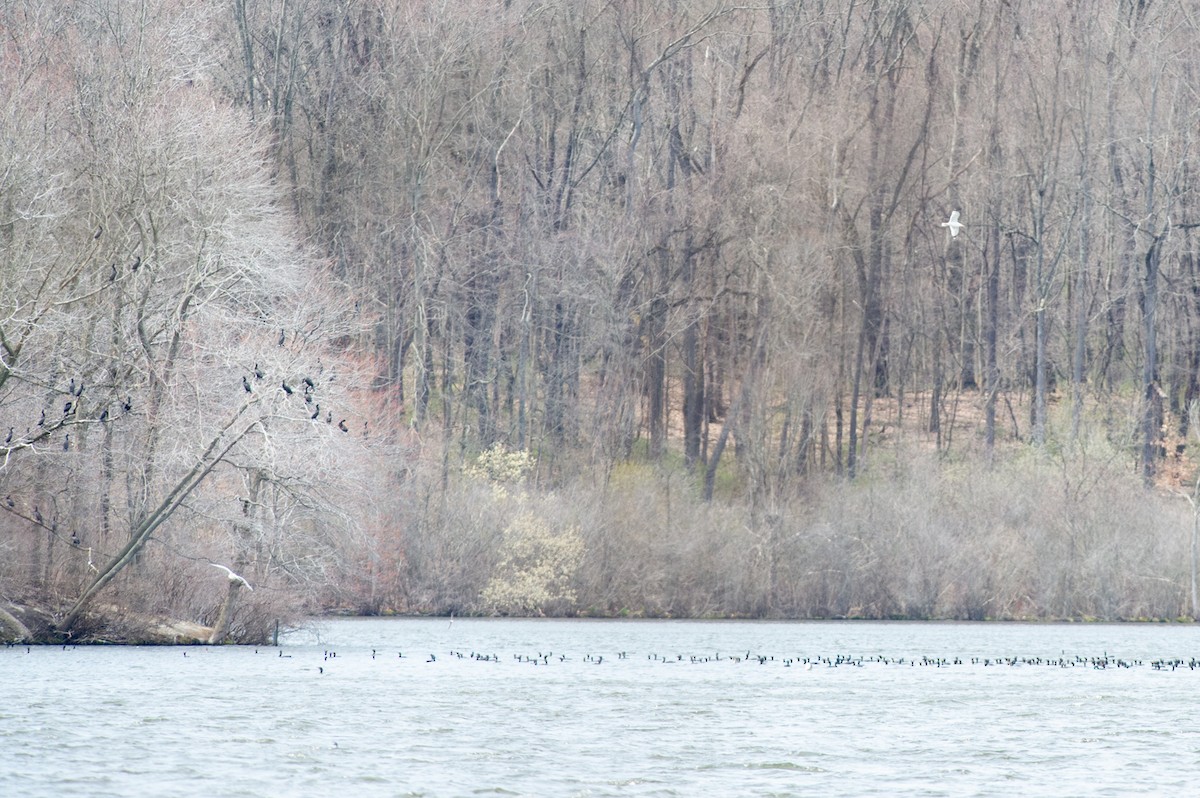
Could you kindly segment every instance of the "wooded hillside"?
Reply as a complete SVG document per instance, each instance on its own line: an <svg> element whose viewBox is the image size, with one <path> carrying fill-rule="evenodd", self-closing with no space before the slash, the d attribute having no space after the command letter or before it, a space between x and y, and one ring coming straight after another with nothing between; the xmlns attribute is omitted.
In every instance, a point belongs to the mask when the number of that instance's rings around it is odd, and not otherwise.
<svg viewBox="0 0 1200 798"><path fill-rule="evenodd" d="M1192 441L1200 381L1200 152L1197 147L1200 17L1190 5L1159 0L798 0L745 6L715 1L293 0L196 4L159 0L49 4L0 3L0 438L0 601L41 606L59 634L118 628L115 618L172 617L216 626L223 606L235 639L263 639L274 619L309 610L908 617L1176 617L1195 614ZM228 565L255 589L242 593L209 563Z"/></svg>

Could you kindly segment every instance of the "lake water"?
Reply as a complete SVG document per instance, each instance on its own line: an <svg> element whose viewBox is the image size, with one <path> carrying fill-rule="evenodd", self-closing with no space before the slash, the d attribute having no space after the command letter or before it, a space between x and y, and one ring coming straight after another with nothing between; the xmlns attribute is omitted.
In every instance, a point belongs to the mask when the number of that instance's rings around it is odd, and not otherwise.
<svg viewBox="0 0 1200 798"><path fill-rule="evenodd" d="M1200 661L1200 629L1179 625L1073 625L423 619L326 620L288 636L280 649L244 647L180 648L0 648L0 796L471 796L1064 795L1196 794L1200 789ZM1155 668L1154 660L1183 659L1182 665Z"/></svg>

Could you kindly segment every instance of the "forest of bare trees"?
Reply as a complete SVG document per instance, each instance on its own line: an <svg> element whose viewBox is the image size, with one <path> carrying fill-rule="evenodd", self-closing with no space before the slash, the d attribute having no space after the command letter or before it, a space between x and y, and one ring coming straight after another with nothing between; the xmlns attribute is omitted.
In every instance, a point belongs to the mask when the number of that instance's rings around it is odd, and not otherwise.
<svg viewBox="0 0 1200 798"><path fill-rule="evenodd" d="M0 435L0 603L10 620L61 636L146 637L146 621L187 620L239 640L265 640L274 621L313 611L918 618L1177 618L1197 615L1195 409L1200 398L1200 61L1200 11L1166 0L781 0L747 5L708 0L236 0L207 4L149 0L54 4L0 1ZM229 566L254 589L243 591L212 564ZM955 210L964 227L953 237L943 224Z"/></svg>

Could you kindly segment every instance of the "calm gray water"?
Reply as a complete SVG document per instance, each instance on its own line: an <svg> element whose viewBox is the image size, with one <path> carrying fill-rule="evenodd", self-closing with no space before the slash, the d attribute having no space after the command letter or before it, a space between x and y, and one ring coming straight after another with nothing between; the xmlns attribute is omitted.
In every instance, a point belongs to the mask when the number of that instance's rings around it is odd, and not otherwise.
<svg viewBox="0 0 1200 798"><path fill-rule="evenodd" d="M440 796L1023 795L1192 795L1200 792L1200 671L1187 663L1200 655L1200 628L1155 625L1050 625L390 619L324 621L290 636L281 651L267 648L0 648L0 796ZM862 665L803 662L840 655L865 658ZM1182 668L1157 670L1151 661L1182 657ZM1075 662L1108 656L1109 668ZM1068 662L1068 666L1028 662L1038 657ZM922 663L921 657L948 659L944 667ZM1141 663L1117 668L1114 658Z"/></svg>

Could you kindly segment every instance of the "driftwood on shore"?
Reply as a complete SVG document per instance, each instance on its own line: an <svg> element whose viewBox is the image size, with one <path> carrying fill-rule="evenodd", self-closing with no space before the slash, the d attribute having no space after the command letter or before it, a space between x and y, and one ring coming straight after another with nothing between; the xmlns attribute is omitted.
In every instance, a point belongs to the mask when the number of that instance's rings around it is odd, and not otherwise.
<svg viewBox="0 0 1200 798"><path fill-rule="evenodd" d="M214 628L190 621L138 615L115 610L107 614L102 611L90 614L84 627L75 634L65 636L54 627L51 614L44 609L11 604L0 608L0 641L7 643L56 644L69 642L83 644L170 645L187 645L208 644L213 640Z"/></svg>
<svg viewBox="0 0 1200 798"><path fill-rule="evenodd" d="M4 608L0 606L0 640L11 642L27 642L32 641L33 636L27 627L15 616Z"/></svg>
<svg viewBox="0 0 1200 798"><path fill-rule="evenodd" d="M158 624L147 631L143 644L150 645L190 645L210 643L213 635L213 628L187 621L172 621Z"/></svg>

